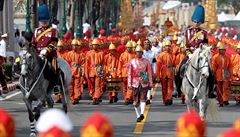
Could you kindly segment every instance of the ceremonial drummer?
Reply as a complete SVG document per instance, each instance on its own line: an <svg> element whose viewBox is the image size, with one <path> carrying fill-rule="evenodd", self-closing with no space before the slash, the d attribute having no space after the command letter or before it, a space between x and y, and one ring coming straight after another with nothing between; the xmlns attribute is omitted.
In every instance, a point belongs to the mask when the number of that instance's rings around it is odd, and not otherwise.
<svg viewBox="0 0 240 137"><path fill-rule="evenodd" d="M124 52L120 55L118 67L118 71L117 75L122 78L124 85L123 93L125 102L125 105L131 104L132 102L132 90L128 88L127 83L128 71L129 61L135 57L135 55L132 48L133 46L131 41L128 41L126 45L126 49L127 48L125 52Z"/></svg>
<svg viewBox="0 0 240 137"><path fill-rule="evenodd" d="M118 64L119 60L119 55L116 51L116 49L115 45L111 43L109 46L109 52L111 52L107 54L104 58L104 71L106 78L106 80L112 82L118 78L117 73ZM114 92L108 91L109 103L116 103L118 100L118 96L117 98L118 93L116 91Z"/></svg>
<svg viewBox="0 0 240 137"><path fill-rule="evenodd" d="M153 71L152 68L154 62L155 54L151 49L150 51L151 47L151 43L148 39L144 41L144 47L143 54L143 58L147 59L150 63L151 65L151 71ZM154 89L148 89L147 96L146 105L150 104L150 102L152 91Z"/></svg>
<svg viewBox="0 0 240 137"><path fill-rule="evenodd" d="M213 72L215 72L215 74L217 82L217 94L220 107L223 107L223 103L225 105L229 105L229 101L228 103L229 97L229 91L230 79L232 74L231 73L231 61L229 56L227 55L226 54L226 49L224 44L220 41L217 46L219 50L219 53L214 56L212 60L213 64Z"/></svg>
<svg viewBox="0 0 240 137"><path fill-rule="evenodd" d="M231 81L234 82L239 83L239 87L240 85L240 43L238 43L236 50L237 54L232 56L231 60L232 68L232 76ZM235 100L236 100L238 105L240 105L240 96L235 96Z"/></svg>
<svg viewBox="0 0 240 137"><path fill-rule="evenodd" d="M72 51L67 54L65 58L67 62L68 61L69 62L72 74L72 77L70 85L70 98L72 102L73 105L77 104L81 98L83 93L83 67L85 59L84 55L78 51L80 51L81 42L80 42L76 39L75 38L72 42Z"/></svg>
<svg viewBox="0 0 240 137"><path fill-rule="evenodd" d="M163 101L165 105L172 105L173 101L172 100L173 84L174 76L174 67L175 65L174 56L171 51L171 43L169 40L165 40L164 42L166 51L159 55L157 58L156 73L160 80L162 85L162 89Z"/></svg>
<svg viewBox="0 0 240 137"><path fill-rule="evenodd" d="M103 57L103 55L100 51L99 49L100 43L97 39L94 39L91 44L93 49L87 56L86 54L85 67L87 68L85 71L86 78L89 78L90 81L89 82L90 86L89 86L92 93L93 103L93 105L96 105L100 103L100 101L102 93L102 82L101 82L103 75L104 55Z"/></svg>
<svg viewBox="0 0 240 137"><path fill-rule="evenodd" d="M133 103L137 118L137 122L142 122L140 121L144 119L144 115L143 114L145 109L146 103L146 98L148 89L151 89L153 86L151 65L149 61L146 59L142 57L143 53L143 49L141 46L137 46L136 50L136 58L135 58L131 60L130 61L128 69L128 85L129 89L132 89L133 93L133 98L134 102ZM140 108L140 112L139 110Z"/></svg>

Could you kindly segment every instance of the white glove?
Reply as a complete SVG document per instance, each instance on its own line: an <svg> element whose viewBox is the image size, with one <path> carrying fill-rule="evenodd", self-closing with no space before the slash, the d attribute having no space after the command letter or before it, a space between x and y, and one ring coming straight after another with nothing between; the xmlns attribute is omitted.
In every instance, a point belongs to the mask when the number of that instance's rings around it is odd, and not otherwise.
<svg viewBox="0 0 240 137"><path fill-rule="evenodd" d="M44 57L46 56L48 51L45 49L41 50L41 51L39 56Z"/></svg>

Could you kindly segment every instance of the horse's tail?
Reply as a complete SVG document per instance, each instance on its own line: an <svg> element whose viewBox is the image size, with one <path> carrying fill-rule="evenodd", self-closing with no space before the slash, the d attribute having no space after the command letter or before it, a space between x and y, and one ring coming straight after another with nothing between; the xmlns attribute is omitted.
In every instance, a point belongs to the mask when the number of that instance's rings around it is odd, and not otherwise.
<svg viewBox="0 0 240 137"><path fill-rule="evenodd" d="M217 107L217 103L215 99L208 99L208 103L207 110L206 112L207 116L206 118L211 121L215 122L219 120L219 116L218 113L219 115Z"/></svg>
<svg viewBox="0 0 240 137"><path fill-rule="evenodd" d="M61 74L63 82L64 87L63 85L63 87L65 91L63 94L65 95L66 103L67 103L67 107L70 108L70 96L69 98L70 86L71 78L72 76L70 67L68 63L62 58L57 58L57 61L58 67L61 71L63 74L63 75Z"/></svg>

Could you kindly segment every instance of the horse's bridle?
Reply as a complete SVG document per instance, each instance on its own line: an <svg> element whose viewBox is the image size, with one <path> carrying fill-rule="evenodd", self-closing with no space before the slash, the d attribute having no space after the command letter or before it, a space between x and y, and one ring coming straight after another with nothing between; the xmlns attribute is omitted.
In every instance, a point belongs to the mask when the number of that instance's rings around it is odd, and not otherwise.
<svg viewBox="0 0 240 137"><path fill-rule="evenodd" d="M33 61L31 58L31 62L27 62L26 59L27 54L31 54L30 53L26 51L23 55L20 62L20 65L24 65L24 64L28 66L28 70L31 71L33 70L32 66L34 65Z"/></svg>
<svg viewBox="0 0 240 137"><path fill-rule="evenodd" d="M204 53L205 61L205 63L203 63L207 65L200 66L198 65L198 67L196 67L190 62L191 67L197 71L198 72L202 69L206 67L209 67L209 60L208 62L207 57ZM198 63L199 65L199 62L201 58L199 58L198 59ZM199 57L200 51L198 54L198 57ZM191 59L190 58L190 60L191 60ZM207 63L206 64L206 62L207 62Z"/></svg>

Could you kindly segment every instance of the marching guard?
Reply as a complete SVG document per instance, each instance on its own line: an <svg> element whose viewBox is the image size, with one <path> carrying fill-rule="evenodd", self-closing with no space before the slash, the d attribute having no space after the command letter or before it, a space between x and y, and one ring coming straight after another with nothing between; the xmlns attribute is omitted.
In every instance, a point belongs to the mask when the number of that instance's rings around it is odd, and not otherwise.
<svg viewBox="0 0 240 137"><path fill-rule="evenodd" d="M117 74L117 70L118 66L119 56L117 52L116 53L116 48L114 44L111 43L109 46L109 52L111 52L107 54L104 58L105 63L104 64L104 72L107 78L107 81L113 82L118 78ZM117 91L112 91L114 92L108 91L109 103L116 103L118 100L117 94L118 95Z"/></svg>
<svg viewBox="0 0 240 137"><path fill-rule="evenodd" d="M133 98L134 102L133 103L137 118L137 122L142 122L140 121L144 119L144 115L143 114L145 109L146 103L146 98L148 90L152 88L153 86L151 65L149 61L146 59L142 57L143 53L143 49L141 46L137 46L136 50L136 58L135 58L131 60L130 61L128 69L128 85L129 89L132 89L133 93ZM139 111L140 108L140 113Z"/></svg>
<svg viewBox="0 0 240 137"><path fill-rule="evenodd" d="M70 98L72 102L73 105L77 104L81 98L83 93L83 67L85 60L84 56L80 51L81 42L76 39L74 39L71 44L72 44L72 51L71 51L67 54L65 58L68 63L69 61L70 69L71 67L72 77L70 85Z"/></svg>
<svg viewBox="0 0 240 137"><path fill-rule="evenodd" d="M121 54L119 60L118 70L118 74L117 75L122 78L124 86L123 93L124 95L125 105L131 104L132 102L132 90L128 88L127 82L128 72L129 61L135 57L135 55L132 48L133 48L132 42L130 41L128 41L126 45L126 51Z"/></svg>
<svg viewBox="0 0 240 137"><path fill-rule="evenodd" d="M151 49L150 51L151 47L151 43L148 39L144 41L144 47L143 54L143 58L147 59L150 63L151 65L151 71L153 71L152 69L154 61L155 55L155 54ZM151 101L151 96L153 88L152 89L148 89L147 96L146 105L151 104L150 99Z"/></svg>
<svg viewBox="0 0 240 137"><path fill-rule="evenodd" d="M240 85L240 43L238 43L236 50L237 54L232 56L231 61L233 70L232 68L232 76L231 81L234 82L239 83ZM235 100L237 101L237 104L240 104L240 96L235 96Z"/></svg>
<svg viewBox="0 0 240 137"><path fill-rule="evenodd" d="M93 50L87 55L86 56L85 65L87 69L85 70L85 74L87 78L89 78L90 89L89 89L92 95L93 101L92 105L97 105L101 102L100 101L102 94L102 81L101 81L103 76L103 72L104 58L103 54L101 53L99 49L100 43L97 39L94 39L91 44L92 44L92 48Z"/></svg>
<svg viewBox="0 0 240 137"><path fill-rule="evenodd" d="M174 72L175 61L174 60L174 56L171 51L171 43L169 40L165 40L164 43L165 49L166 51L161 54L157 57L157 61L156 70L157 75L160 80L162 85L162 89L163 101L165 105L172 105L173 102L172 97L173 88Z"/></svg>
<svg viewBox="0 0 240 137"><path fill-rule="evenodd" d="M217 94L220 107L223 107L223 103L225 105L227 105L229 104L228 99L229 101L229 95L230 79L232 74L231 73L231 61L230 57L225 54L226 52L226 48L224 44L220 41L217 46L219 50L219 53L215 55L212 59L213 65L213 70L215 73L216 78L217 82Z"/></svg>

